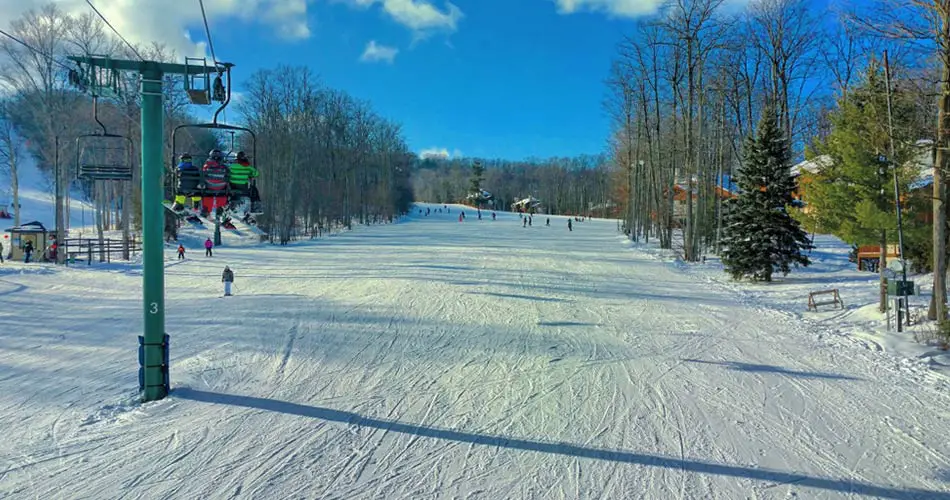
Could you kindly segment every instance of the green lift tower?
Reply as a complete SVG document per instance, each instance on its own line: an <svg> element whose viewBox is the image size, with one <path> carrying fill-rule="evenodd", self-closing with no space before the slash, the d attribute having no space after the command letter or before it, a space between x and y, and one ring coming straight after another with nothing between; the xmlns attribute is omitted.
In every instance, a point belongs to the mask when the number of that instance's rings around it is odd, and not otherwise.
<svg viewBox="0 0 950 500"><path fill-rule="evenodd" d="M72 56L68 58L78 64L79 70L70 79L79 86L94 85L101 80L94 75L136 72L141 76L141 167L144 335L139 338L139 377L141 397L144 402L163 399L169 393L169 337L165 332L165 317L163 235L163 178L164 172L163 149L164 139L163 80L166 75L183 75L191 101L197 104L211 104L210 74L218 74L214 85L219 86L222 73L230 69L231 64L180 64L145 61L117 60L106 57L92 56L84 57ZM193 88L196 81L205 81L199 88Z"/></svg>

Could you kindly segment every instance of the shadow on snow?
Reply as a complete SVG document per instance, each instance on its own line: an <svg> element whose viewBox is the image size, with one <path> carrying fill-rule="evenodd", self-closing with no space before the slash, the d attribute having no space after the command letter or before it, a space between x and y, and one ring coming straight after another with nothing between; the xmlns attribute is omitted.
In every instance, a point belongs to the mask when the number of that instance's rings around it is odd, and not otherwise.
<svg viewBox="0 0 950 500"><path fill-rule="evenodd" d="M774 373L804 378L838 379L839 380L863 380L863 379L850 376L823 372L810 372L793 370L773 365L755 364L730 361L713 361L693 359L684 359L683 361L694 363L710 364L723 366L729 369L738 371L753 372Z"/></svg>
<svg viewBox="0 0 950 500"><path fill-rule="evenodd" d="M890 499L905 499L922 498L950 500L950 493L912 489L900 489L844 479L823 478L797 473L713 463L697 460L681 459L647 454L596 448L563 442L546 442L415 425L392 420L365 417L355 413L270 399L202 391L189 388L178 388L173 391L173 396L184 400L256 409L335 422L436 439L567 456L681 470L691 472L752 479Z"/></svg>

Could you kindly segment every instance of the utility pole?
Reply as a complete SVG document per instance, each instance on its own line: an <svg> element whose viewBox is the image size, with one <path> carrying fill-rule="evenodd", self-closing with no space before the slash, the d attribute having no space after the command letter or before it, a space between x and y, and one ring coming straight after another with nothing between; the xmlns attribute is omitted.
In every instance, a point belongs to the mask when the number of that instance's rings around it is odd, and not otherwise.
<svg viewBox="0 0 950 500"><path fill-rule="evenodd" d="M897 222L899 249L899 253L901 261L902 275L902 282L901 286L905 311L905 316L909 326L909 304L906 284L907 280L906 260L904 255L900 193L898 177L898 170L895 160L895 151L893 131L892 104L892 98L888 54L886 49L883 54L884 62L887 106L888 120L889 152L890 161L893 167L893 175L895 200L897 215ZM900 324L900 318L898 315L898 331L901 331Z"/></svg>
<svg viewBox="0 0 950 500"><path fill-rule="evenodd" d="M170 387L169 374L169 337L165 332L163 213L163 147L164 141L163 76L173 74L185 75L187 81L189 75L208 75L221 72L217 67L204 65L187 65L149 61L118 60L104 57L68 56L70 60L94 69L137 72L141 75L140 92L142 100L141 127L141 159L143 288L144 335L139 337L139 378L142 401L160 400L167 396Z"/></svg>

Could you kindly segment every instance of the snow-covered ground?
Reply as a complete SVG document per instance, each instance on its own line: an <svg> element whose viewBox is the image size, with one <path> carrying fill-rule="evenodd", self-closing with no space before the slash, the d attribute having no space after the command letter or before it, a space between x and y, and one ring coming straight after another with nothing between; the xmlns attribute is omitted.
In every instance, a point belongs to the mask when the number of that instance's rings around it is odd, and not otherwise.
<svg viewBox="0 0 950 500"><path fill-rule="evenodd" d="M20 216L20 224L38 221L51 231L56 227L54 187L50 180L39 170L34 159L28 155L23 155L18 169ZM93 232L95 221L95 210L93 206L83 201L82 196L77 190L73 190L70 195L68 228L71 236L78 237L82 234L86 237ZM5 172L0 175L0 208L14 209L9 174ZM13 226L13 219L0 219L0 239L7 250L11 240L6 230Z"/></svg>
<svg viewBox="0 0 950 500"><path fill-rule="evenodd" d="M934 323L925 320L932 293L933 274L908 275L908 279L920 286L920 295L910 297L912 326L904 326L904 332L897 332L893 298L889 299L890 313L890 330L886 314L879 311L879 278L876 273L858 271L855 264L848 261L849 246L833 236L819 234L815 239L815 247L809 255L812 262L808 267L795 269L786 277L776 276L774 283L733 282L725 272L717 256L709 256L705 264L677 265L684 271L714 286L734 292L750 303L782 310L819 329L837 337L840 342L857 344L876 351L898 363L928 366L950 376L950 352L940 349L934 334ZM821 306L817 312L807 310L808 292L837 289L845 306L843 310L830 306ZM639 246L637 250L667 261L673 262L672 252L660 250L653 244Z"/></svg>
<svg viewBox="0 0 950 500"><path fill-rule="evenodd" d="M136 403L137 340L142 324L140 272L134 265L69 269L16 263L0 265L0 497L11 498L789 498L950 498L950 383L934 370L841 340L824 325L767 303L739 286L728 286L620 242L614 221L583 221L568 232L565 218L553 217L549 228L540 215L528 229L511 213L458 223L456 206L450 214L414 215L396 224L370 227L285 247L236 244L219 248L212 259L192 250L182 263L167 248L167 328L171 338L173 392L167 400ZM220 298L220 273L226 263L236 272L236 297Z"/></svg>

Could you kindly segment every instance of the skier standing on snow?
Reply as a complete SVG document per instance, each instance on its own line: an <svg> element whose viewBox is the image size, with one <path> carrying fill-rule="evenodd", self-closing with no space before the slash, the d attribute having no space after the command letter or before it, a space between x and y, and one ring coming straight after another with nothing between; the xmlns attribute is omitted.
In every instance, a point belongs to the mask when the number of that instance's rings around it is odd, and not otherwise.
<svg viewBox="0 0 950 500"><path fill-rule="evenodd" d="M546 221L546 226L550 226L550 218L547 218Z"/></svg>
<svg viewBox="0 0 950 500"><path fill-rule="evenodd" d="M523 223L523 227L525 227L526 229L528 220L526 217L522 219Z"/></svg>
<svg viewBox="0 0 950 500"><path fill-rule="evenodd" d="M572 222L569 218L568 220L568 227L569 231L572 231Z"/></svg>
<svg viewBox="0 0 950 500"><path fill-rule="evenodd" d="M0 244L0 263L2 263L4 262L3 253L3 246L1 241Z"/></svg>
<svg viewBox="0 0 950 500"><path fill-rule="evenodd" d="M232 270L227 266L224 269L222 276L222 281L224 284L224 296L231 296L231 287L234 280L234 275Z"/></svg>
<svg viewBox="0 0 950 500"><path fill-rule="evenodd" d="M496 219L496 213L494 212L492 212L492 220L495 221Z"/></svg>
<svg viewBox="0 0 950 500"><path fill-rule="evenodd" d="M181 260L185 258L185 248L180 244L177 250L178 254L178 259Z"/></svg>
<svg viewBox="0 0 950 500"><path fill-rule="evenodd" d="M204 244L204 245L206 249L206 257L212 257L212 253L213 243L211 239L207 238Z"/></svg>
<svg viewBox="0 0 950 500"><path fill-rule="evenodd" d="M533 225L533 216L529 216L528 219L528 225L531 226Z"/></svg>

